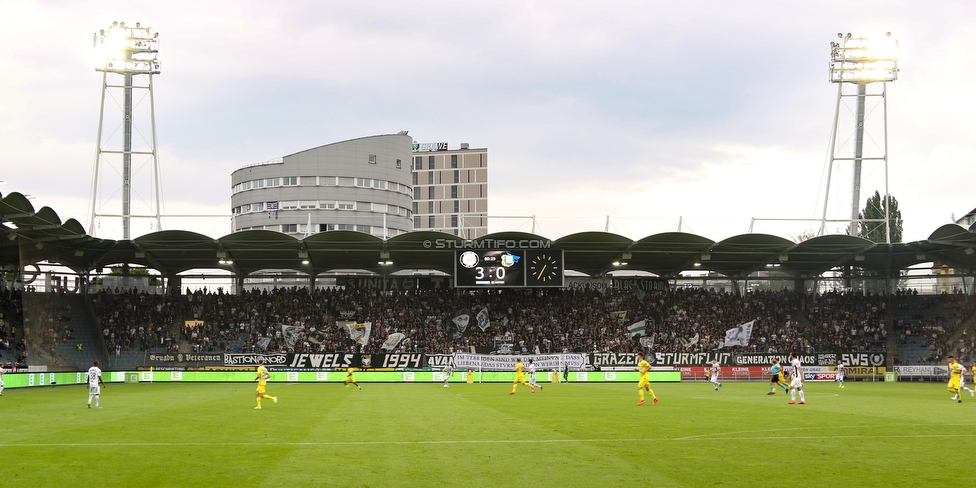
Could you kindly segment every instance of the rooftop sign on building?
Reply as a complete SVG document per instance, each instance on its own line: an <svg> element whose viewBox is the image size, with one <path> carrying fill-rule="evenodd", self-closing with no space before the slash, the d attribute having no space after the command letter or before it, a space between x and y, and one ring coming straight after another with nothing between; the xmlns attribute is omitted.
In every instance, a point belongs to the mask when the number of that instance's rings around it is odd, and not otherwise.
<svg viewBox="0 0 976 488"><path fill-rule="evenodd" d="M416 141L413 145L413 151L416 152L444 151L448 150L448 142L426 143L416 143Z"/></svg>

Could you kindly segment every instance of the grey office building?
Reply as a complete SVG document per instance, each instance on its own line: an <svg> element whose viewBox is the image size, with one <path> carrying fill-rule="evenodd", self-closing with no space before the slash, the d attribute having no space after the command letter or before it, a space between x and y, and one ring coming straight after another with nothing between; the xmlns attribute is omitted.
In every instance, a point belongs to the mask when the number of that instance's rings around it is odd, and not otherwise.
<svg viewBox="0 0 976 488"><path fill-rule="evenodd" d="M396 134L365 137L330 144L306 150L277 159L244 167L232 173L232 206L234 231L261 229L278 231L300 238L305 235L332 230L352 230L368 233L382 238L391 237L412 230L412 177L411 164L413 141L405 132Z"/></svg>

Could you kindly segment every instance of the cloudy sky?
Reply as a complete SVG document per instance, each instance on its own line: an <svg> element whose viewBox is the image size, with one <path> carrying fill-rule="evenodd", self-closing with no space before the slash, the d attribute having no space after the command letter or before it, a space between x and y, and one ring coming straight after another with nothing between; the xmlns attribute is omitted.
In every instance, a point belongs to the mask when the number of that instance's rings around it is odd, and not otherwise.
<svg viewBox="0 0 976 488"><path fill-rule="evenodd" d="M92 34L116 20L153 26L160 34L162 74L153 79L165 212L176 215L227 215L223 217L169 218L164 227L187 229L218 237L230 232L230 172L242 166L344 139L408 130L418 142L466 142L489 150L491 216L536 216L536 232L550 238L605 228L633 239L680 228L716 240L747 232L754 217L756 231L787 237L818 229L824 207L828 151L838 87L828 82L829 43L842 31L875 38L889 32L899 41L901 74L888 88L889 184L905 218L905 241L918 240L976 207L976 141L973 132L976 5L972 1L660 2L236 1L217 2L39 1L0 1L0 181L0 191L30 194L35 207L48 206L87 225L102 77L92 68ZM848 165L833 168L827 218L849 217L852 168ZM865 162L861 200L884 188L884 166ZM842 103L838 150L852 154L852 102ZM529 219L491 219L489 231L532 230ZM106 221L93 232L100 237L121 238L120 225ZM867 103L873 129L880 127L882 104L876 96ZM875 129L867 135L866 152L883 148L883 132ZM150 181L144 160L134 162L134 179ZM147 193L134 194L133 213L143 211ZM151 231L144 222L133 222L133 236ZM829 224L828 232L840 232L845 224Z"/></svg>

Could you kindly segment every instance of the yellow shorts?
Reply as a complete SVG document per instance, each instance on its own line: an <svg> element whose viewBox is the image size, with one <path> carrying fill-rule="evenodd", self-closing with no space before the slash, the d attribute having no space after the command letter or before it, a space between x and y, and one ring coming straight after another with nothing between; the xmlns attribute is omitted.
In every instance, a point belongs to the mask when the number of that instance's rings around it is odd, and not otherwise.
<svg viewBox="0 0 976 488"><path fill-rule="evenodd" d="M259 393L265 393L266 391L266 385L259 384L256 391Z"/></svg>
<svg viewBox="0 0 976 488"><path fill-rule="evenodd" d="M649 377L643 376L640 379L638 386L639 389L644 387L649 386Z"/></svg>
<svg viewBox="0 0 976 488"><path fill-rule="evenodd" d="M353 376L348 376L342 381L345 383L354 383L356 382Z"/></svg>
<svg viewBox="0 0 976 488"><path fill-rule="evenodd" d="M519 383L526 383L525 379L524 374L517 374L516 379L515 377L514 383L518 384Z"/></svg>
<svg viewBox="0 0 976 488"><path fill-rule="evenodd" d="M960 388L960 381L958 377L951 379L948 383L948 388L951 389L956 389Z"/></svg>

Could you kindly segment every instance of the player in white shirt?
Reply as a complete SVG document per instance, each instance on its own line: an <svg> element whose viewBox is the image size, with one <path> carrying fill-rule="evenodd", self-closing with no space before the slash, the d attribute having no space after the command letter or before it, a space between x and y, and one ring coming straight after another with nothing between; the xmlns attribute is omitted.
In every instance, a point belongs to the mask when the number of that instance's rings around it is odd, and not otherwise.
<svg viewBox="0 0 976 488"><path fill-rule="evenodd" d="M791 353L790 356L791 367L790 374L790 387L791 399L789 404L795 404L796 400L797 392L799 392L800 400L800 404L805 404L805 396L802 389L803 385L803 373L801 364L795 353Z"/></svg>
<svg viewBox="0 0 976 488"><path fill-rule="evenodd" d="M2 392L4 388L3 377L3 373L4 375L5 371L2 365L0 365L0 396L2 396Z"/></svg>
<svg viewBox="0 0 976 488"><path fill-rule="evenodd" d="M453 374L454 370L453 364L450 363L444 368L443 373L444 387L449 389L449 380Z"/></svg>
<svg viewBox="0 0 976 488"><path fill-rule="evenodd" d="M846 375L845 367L842 360L838 360L836 370L836 380L839 384L840 389L845 387L844 383Z"/></svg>
<svg viewBox="0 0 976 488"><path fill-rule="evenodd" d="M716 391L720 389L722 385L718 380L721 370L720 366L718 363L718 361L713 359L710 370L710 381Z"/></svg>
<svg viewBox="0 0 976 488"><path fill-rule="evenodd" d="M965 386L965 374L971 370L967 370L960 362L961 371L960 376L960 389L971 393L971 398L975 394L974 390L970 388ZM976 377L974 377L974 383L976 383Z"/></svg>
<svg viewBox="0 0 976 488"><path fill-rule="evenodd" d="M102 379L102 372L99 366L99 362L95 359L93 366L88 371L87 377L89 389L88 408L91 408L92 399L95 398L95 408L101 408L99 404L100 394L100 388L105 386L105 385Z"/></svg>
<svg viewBox="0 0 976 488"><path fill-rule="evenodd" d="M532 359L529 359L526 371L528 372L529 376L529 383L532 388L530 392L534 393L536 388L542 391L543 387L537 383L536 378L536 370Z"/></svg>

